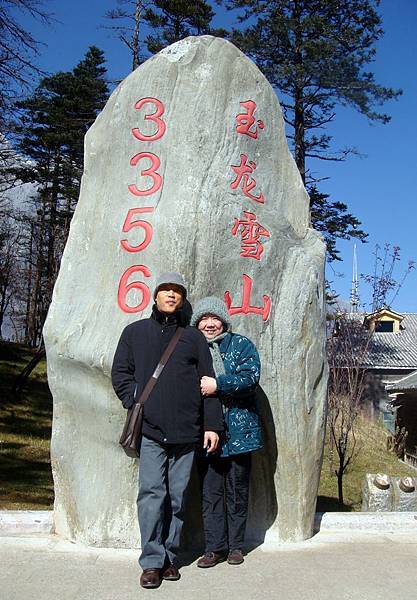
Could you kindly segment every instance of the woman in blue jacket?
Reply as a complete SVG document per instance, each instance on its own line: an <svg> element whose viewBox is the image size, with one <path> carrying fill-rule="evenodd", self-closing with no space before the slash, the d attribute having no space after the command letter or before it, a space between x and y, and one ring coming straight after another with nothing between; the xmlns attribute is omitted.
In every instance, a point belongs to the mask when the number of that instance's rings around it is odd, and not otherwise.
<svg viewBox="0 0 417 600"><path fill-rule="evenodd" d="M201 391L204 396L216 394L222 402L225 425L225 431L220 450L216 456L208 456L199 461L199 467L202 480L202 507L206 544L205 555L199 559L197 566L204 568L211 567L226 559L229 564L235 565L243 563L243 546L248 509L249 484L252 452L262 447L261 429L255 394L260 376L260 362L258 353L254 345L248 338L231 332L231 321L224 302L219 298L212 296L200 300L195 306L191 324L197 327L206 337L212 354L215 377L203 377L201 381Z"/></svg>

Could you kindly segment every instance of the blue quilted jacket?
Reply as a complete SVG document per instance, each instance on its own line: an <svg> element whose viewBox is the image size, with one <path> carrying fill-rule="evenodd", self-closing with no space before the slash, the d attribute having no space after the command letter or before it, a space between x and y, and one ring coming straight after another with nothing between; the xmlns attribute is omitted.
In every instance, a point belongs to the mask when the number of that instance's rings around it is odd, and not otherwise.
<svg viewBox="0 0 417 600"><path fill-rule="evenodd" d="M222 444L220 456L224 457L237 454L255 451L262 447L262 441L261 428L255 393L260 377L260 359L255 346L249 339L243 336L229 332L219 343L220 350L226 372L216 377L218 391L217 392L224 408L224 414L226 429Z"/></svg>

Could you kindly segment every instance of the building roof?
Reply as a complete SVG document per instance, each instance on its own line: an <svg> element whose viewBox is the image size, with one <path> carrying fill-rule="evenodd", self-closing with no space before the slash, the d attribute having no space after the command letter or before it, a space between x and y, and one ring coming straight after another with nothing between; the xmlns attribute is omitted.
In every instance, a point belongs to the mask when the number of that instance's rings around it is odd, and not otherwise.
<svg viewBox="0 0 417 600"><path fill-rule="evenodd" d="M403 318L400 331L395 333L386 332L382 333L375 332L372 336L367 358L365 362L367 367L373 369L402 369L413 370L417 369L417 313L403 313Z"/></svg>
<svg viewBox="0 0 417 600"><path fill-rule="evenodd" d="M395 382L390 383L385 386L386 390L393 393L400 392L405 392L410 391L417 392L417 371L415 371Z"/></svg>
<svg viewBox="0 0 417 600"><path fill-rule="evenodd" d="M404 317L404 314L401 314L394 311L387 307L385 307L366 315L365 318L366 321L376 320L382 316L388 316L401 321Z"/></svg>

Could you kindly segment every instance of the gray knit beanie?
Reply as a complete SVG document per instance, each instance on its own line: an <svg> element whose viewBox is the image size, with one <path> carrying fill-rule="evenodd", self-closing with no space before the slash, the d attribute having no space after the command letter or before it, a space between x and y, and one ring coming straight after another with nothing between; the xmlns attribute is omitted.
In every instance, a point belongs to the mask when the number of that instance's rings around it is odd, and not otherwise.
<svg viewBox="0 0 417 600"><path fill-rule="evenodd" d="M214 296L209 296L200 300L195 304L191 321L191 326L197 326L199 321L203 316L208 314L218 316L225 325L225 330L230 332L232 328L230 317L225 304L223 300Z"/></svg>
<svg viewBox="0 0 417 600"><path fill-rule="evenodd" d="M166 272L160 274L156 281L153 297L155 299L158 292L160 286L168 284L174 284L182 288L183 292L183 299L185 300L187 293L186 286L182 275L176 272Z"/></svg>

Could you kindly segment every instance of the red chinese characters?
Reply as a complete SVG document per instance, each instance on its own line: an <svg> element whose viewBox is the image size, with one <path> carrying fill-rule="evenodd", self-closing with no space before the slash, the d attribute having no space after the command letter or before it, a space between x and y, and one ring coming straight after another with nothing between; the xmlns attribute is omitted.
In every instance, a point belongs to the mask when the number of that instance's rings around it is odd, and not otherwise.
<svg viewBox="0 0 417 600"><path fill-rule="evenodd" d="M132 278L139 275L145 279L151 277L151 273L147 266L140 264L130 266L123 274L120 280L118 290L118 304L121 310L127 313L136 313L145 310L151 299L151 293L149 288L144 282ZM140 190L135 183L128 185L128 190L132 196L141 198L153 195L163 187L163 178L158 171L160 167L160 158L152 152L145 151L135 154L130 160L130 165L139 169L141 176L149 178L149 185ZM154 213L154 207L148 206L142 206L129 209L122 228L123 233L128 233L134 230L143 232L144 239L138 243L134 244L126 238L119 240L124 251L131 253L143 252L151 243L153 236L153 226L142 216ZM164 106L159 99L148 97L139 100L133 107L137 110L145 109L144 120L153 123L154 132L145 135L139 128L132 129L133 136L141 142L154 142L162 138L166 131L166 122L161 118L165 110ZM134 307L127 303L127 295L133 290L140 293L140 301ZM148 114L149 109L154 110Z"/></svg>
<svg viewBox="0 0 417 600"><path fill-rule="evenodd" d="M246 315L252 313L262 315L263 320L266 321L269 317L271 306L271 299L266 295L263 296L263 305L260 307L250 305L253 281L247 274L243 274L243 283L242 304L238 306L232 306L232 299L229 291L225 291L224 297L227 308L230 315L238 314L242 314Z"/></svg>
<svg viewBox="0 0 417 600"><path fill-rule="evenodd" d="M258 129L264 129L264 122L261 120L256 121L253 115L256 108L256 103L251 100L244 102L240 102L241 106L246 109L246 113L241 113L236 116L237 125L236 130L237 133L246 135L257 140L258 136ZM255 121L257 123L257 127L252 127L255 125Z"/></svg>
<svg viewBox="0 0 417 600"><path fill-rule="evenodd" d="M250 258L260 261L264 250L263 241L270 237L270 232L258 222L256 214L244 209L244 218L235 218L234 224L232 228L232 235L236 238L239 232L241 236L241 248L240 257L245 258ZM245 197L262 205L265 204L265 196L261 191L256 195L253 191L257 184L253 174L256 168L255 162L249 159L248 154L240 154L240 164L232 164L231 168L236 175L229 187L234 190L241 189ZM242 301L240 305L233 305L230 291L226 291L224 297L230 315L239 314L247 315L252 314L261 315L264 321L268 320L272 304L269 296L263 294L263 302L261 306L251 305L251 299L253 284L252 278L246 274L243 274L243 280ZM258 140L258 132L264 129L264 123L261 119L255 120L254 113L257 107L255 101L249 100L239 104L247 111L236 114L236 133Z"/></svg>
<svg viewBox="0 0 417 600"><path fill-rule="evenodd" d="M235 180L231 183L230 188L232 189L236 189L241 185L244 195L254 201L262 204L266 201L262 192L257 197L249 192L257 185L255 179L249 176L256 169L256 165L253 161L247 162L249 157L243 153L240 157L240 165L231 165L232 170L235 172L236 176Z"/></svg>
<svg viewBox="0 0 417 600"><path fill-rule="evenodd" d="M270 237L270 233L261 225L256 221L256 215L248 211L243 211L247 220L235 218L235 223L232 230L233 236L237 236L238 231L240 230L242 243L241 248L242 250L240 256L247 258L254 258L259 261L263 250L263 246L260 240L263 237Z"/></svg>

